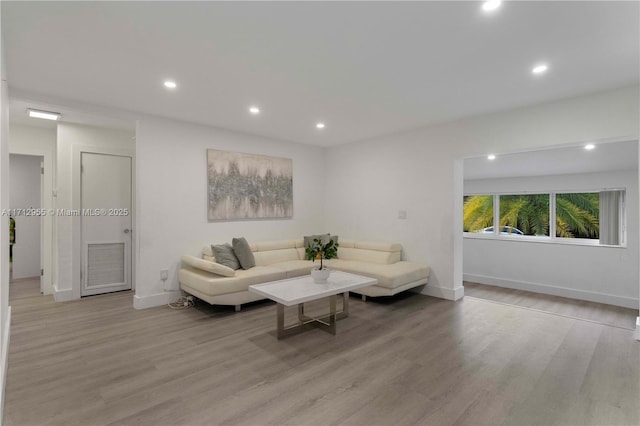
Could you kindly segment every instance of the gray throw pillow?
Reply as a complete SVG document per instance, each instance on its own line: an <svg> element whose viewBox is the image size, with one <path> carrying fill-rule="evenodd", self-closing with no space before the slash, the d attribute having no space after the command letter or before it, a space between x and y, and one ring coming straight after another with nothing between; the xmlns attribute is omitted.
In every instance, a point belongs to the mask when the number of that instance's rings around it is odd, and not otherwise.
<svg viewBox="0 0 640 426"><path fill-rule="evenodd" d="M246 270L251 268L255 266L255 260L253 252L252 252L246 239L243 237L241 238L232 238L232 244L234 253L238 260L242 268Z"/></svg>
<svg viewBox="0 0 640 426"><path fill-rule="evenodd" d="M327 234L315 234L317 235L304 236L304 247L308 247L313 241L313 240L318 238L322 241L324 242L331 235Z"/></svg>
<svg viewBox="0 0 640 426"><path fill-rule="evenodd" d="M325 244L330 240L328 239L334 240L334 243L338 244L338 237L337 235L333 236L328 233L327 234L304 236L304 246L305 248L309 246L313 241L314 239L319 238L320 238L322 243Z"/></svg>
<svg viewBox="0 0 640 426"><path fill-rule="evenodd" d="M237 258L231 245L227 243L219 245L212 245L211 247L215 258L217 263L221 264L230 268L236 270L240 269L240 264Z"/></svg>

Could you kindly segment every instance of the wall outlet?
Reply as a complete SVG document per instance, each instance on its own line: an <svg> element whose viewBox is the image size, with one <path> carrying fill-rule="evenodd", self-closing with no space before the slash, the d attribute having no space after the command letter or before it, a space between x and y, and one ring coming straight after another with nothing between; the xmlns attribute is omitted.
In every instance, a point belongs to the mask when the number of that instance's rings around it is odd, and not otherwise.
<svg viewBox="0 0 640 426"><path fill-rule="evenodd" d="M160 277L162 281L167 281L168 277L168 270L164 269L160 271Z"/></svg>

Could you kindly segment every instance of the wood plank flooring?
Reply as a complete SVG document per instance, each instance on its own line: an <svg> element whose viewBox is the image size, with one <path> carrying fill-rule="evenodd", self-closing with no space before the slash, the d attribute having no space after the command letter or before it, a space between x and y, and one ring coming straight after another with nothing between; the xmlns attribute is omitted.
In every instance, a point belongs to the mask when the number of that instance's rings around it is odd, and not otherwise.
<svg viewBox="0 0 640 426"><path fill-rule="evenodd" d="M350 317L339 322L336 337L316 329L278 342L274 335L276 306L270 302L256 302L236 314L232 308L214 307L201 302L187 311L161 307L138 311L132 308L132 292L116 293L60 304L38 293L37 281L11 284L12 328L5 406L5 425L366 425L640 425L640 345L628 330L470 298L455 302L414 294L366 302L351 297Z"/></svg>
<svg viewBox="0 0 640 426"><path fill-rule="evenodd" d="M631 309L610 305L549 295L470 282L464 281L465 295L506 304L513 305L566 316L634 330L638 313L638 309Z"/></svg>

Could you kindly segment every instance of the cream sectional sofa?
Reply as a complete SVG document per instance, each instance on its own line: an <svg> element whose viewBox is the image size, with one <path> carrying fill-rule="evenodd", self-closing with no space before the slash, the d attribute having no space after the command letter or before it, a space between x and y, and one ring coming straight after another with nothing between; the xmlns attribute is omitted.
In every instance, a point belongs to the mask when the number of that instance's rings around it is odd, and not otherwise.
<svg viewBox="0 0 640 426"><path fill-rule="evenodd" d="M256 266L247 270L232 270L214 263L213 253L208 245L203 248L203 259L197 259L191 256L183 256L182 263L178 276L182 290L211 304L218 305L235 305L237 312L242 304L263 299L263 297L247 290L250 285L293 277L308 275L317 264L306 260L303 239L297 240L268 241L249 244L255 258ZM354 291L364 297L389 296L427 283L429 274L429 266L401 260L402 245L397 243L351 240L339 238L338 258L325 261L329 268L378 279L377 285L359 289Z"/></svg>

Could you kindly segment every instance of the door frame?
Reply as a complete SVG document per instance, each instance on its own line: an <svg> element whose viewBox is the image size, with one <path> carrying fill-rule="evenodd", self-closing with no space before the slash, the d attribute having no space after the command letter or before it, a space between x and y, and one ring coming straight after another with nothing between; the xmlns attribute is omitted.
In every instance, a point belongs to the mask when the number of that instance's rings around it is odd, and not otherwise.
<svg viewBox="0 0 640 426"><path fill-rule="evenodd" d="M55 244L54 215L47 214L41 218L41 269L43 269L43 274L41 277L41 292L45 295L49 295L54 293L54 280L56 268ZM45 148L41 146L27 146L11 146L9 154L36 156L41 157L44 164L44 171L41 189L42 208L48 211L54 207L54 179L55 175L54 164L54 147Z"/></svg>
<svg viewBox="0 0 640 426"><path fill-rule="evenodd" d="M44 294L45 288L44 270L45 260L44 262L45 254L45 218L46 217L42 216L40 222L40 265L41 269L40 274L40 290L41 294ZM40 166L40 208L44 208L45 202L45 193L44 189L45 181L45 172L44 157L41 157Z"/></svg>
<svg viewBox="0 0 640 426"><path fill-rule="evenodd" d="M136 275L136 258L137 250L135 234L137 230L135 226L136 222L136 172L135 149L131 149L115 147L97 147L89 145L77 144L72 144L72 210L81 209L81 161L82 153L122 156L131 158L131 216L132 232L130 256L131 266L131 287L134 291L136 287L135 277ZM72 259L71 259L73 275L72 276L72 299L81 299L81 273L83 266L83 256L82 231L81 220L75 220L72 225Z"/></svg>

